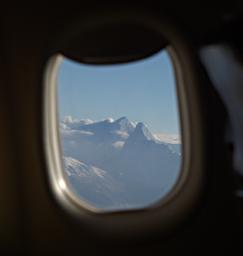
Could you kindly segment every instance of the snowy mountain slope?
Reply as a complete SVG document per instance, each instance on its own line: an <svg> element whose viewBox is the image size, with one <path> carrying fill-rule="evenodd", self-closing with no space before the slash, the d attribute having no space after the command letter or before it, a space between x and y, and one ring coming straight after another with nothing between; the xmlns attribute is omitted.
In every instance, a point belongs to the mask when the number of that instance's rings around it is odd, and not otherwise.
<svg viewBox="0 0 243 256"><path fill-rule="evenodd" d="M125 168L137 173L137 179L139 179L141 183L143 183L150 187L159 189L163 183L164 190L170 189L171 185L175 183L177 178L180 165L180 155L173 150L170 145L157 140L150 132L147 127L143 123L139 123L134 131L126 141L123 147L122 152L122 157L124 162Z"/></svg>
<svg viewBox="0 0 243 256"><path fill-rule="evenodd" d="M115 121L114 120L110 118L102 121L94 122L90 119L86 120L82 120L73 122L61 122L67 125L67 127L71 128L72 129L85 131L92 132L95 136L96 140L101 141L105 141L116 140L121 139L122 140L126 139L129 135L135 128L135 124L129 121L126 117L123 117Z"/></svg>
<svg viewBox="0 0 243 256"><path fill-rule="evenodd" d="M81 198L95 207L112 209L113 207L117 208L121 205L126 204L126 200L121 197L124 190L124 186L120 183L113 179L106 171L92 165L88 165L73 158L69 157L63 157L64 164L66 173L71 184L71 186L75 193Z"/></svg>
<svg viewBox="0 0 243 256"><path fill-rule="evenodd" d="M143 123L134 123L129 121L125 116L117 120L109 119L97 122L81 120L82 122L68 118L60 123L61 138L65 157L64 159L66 172L75 190L81 198L83 198L100 208L107 208L141 207L148 205L164 196L171 188L177 179L180 168L180 144L164 142L155 135L154 136Z"/></svg>

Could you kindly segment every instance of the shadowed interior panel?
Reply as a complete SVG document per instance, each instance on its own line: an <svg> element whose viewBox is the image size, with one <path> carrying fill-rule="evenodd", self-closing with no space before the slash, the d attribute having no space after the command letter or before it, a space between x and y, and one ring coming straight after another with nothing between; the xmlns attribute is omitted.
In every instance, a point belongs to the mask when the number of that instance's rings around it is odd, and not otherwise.
<svg viewBox="0 0 243 256"><path fill-rule="evenodd" d="M75 32L69 37L67 42L64 42L61 51L62 54L69 58L80 62L94 64L105 64L126 62L143 58L157 52L167 44L166 40L161 38L156 32L144 27L140 25L132 24L126 23L128 24L109 24L101 26L95 26L90 29Z"/></svg>

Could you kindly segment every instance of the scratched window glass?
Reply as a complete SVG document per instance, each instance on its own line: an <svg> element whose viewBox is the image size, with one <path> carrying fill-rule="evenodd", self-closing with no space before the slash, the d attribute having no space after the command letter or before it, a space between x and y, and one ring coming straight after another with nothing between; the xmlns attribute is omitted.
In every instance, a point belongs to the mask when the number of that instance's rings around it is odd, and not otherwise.
<svg viewBox="0 0 243 256"><path fill-rule="evenodd" d="M169 194L174 187L180 174L182 153L181 148L181 138L175 76L171 59L168 51L164 50L156 54L141 60L123 64L105 65L89 65L76 62L64 57L59 67L57 83L58 95L59 127L63 157L62 158L65 176L70 190L83 202L103 211L114 211L146 208L158 202Z"/></svg>

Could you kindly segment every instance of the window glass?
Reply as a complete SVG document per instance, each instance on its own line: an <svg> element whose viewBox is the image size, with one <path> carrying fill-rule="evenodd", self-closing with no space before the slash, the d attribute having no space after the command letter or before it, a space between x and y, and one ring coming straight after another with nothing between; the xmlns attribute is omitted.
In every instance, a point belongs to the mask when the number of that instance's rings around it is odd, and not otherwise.
<svg viewBox="0 0 243 256"><path fill-rule="evenodd" d="M138 61L124 64L104 65L87 65L74 62L64 57L59 69L57 82L58 90L59 125L64 173L69 187L77 197L96 208L107 211L135 209L148 207L162 199L172 190L180 174L181 158L181 140L175 77L171 60L168 51L164 50L148 58Z"/></svg>

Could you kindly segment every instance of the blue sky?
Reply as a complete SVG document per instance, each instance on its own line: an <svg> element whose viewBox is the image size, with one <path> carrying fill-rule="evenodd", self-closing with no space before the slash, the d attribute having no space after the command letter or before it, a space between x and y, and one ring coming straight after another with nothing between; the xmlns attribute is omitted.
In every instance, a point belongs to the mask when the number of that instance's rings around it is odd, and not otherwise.
<svg viewBox="0 0 243 256"><path fill-rule="evenodd" d="M60 66L58 77L58 94L59 114L61 119L68 115L81 119L89 118L93 120L101 120L110 117L116 119L125 116L132 121L142 122L146 123L152 132L161 132L175 134L179 134L177 100L176 94L175 81L172 64L169 56L166 51L162 51L146 59L126 64L106 65L86 65L78 63L65 59Z"/></svg>

